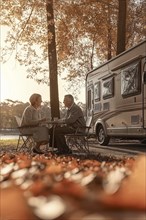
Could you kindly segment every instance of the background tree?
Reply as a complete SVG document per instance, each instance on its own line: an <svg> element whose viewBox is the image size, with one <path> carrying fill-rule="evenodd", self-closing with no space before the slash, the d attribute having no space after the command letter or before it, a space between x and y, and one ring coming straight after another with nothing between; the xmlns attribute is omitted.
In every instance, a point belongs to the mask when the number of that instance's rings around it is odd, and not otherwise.
<svg viewBox="0 0 146 220"><path fill-rule="evenodd" d="M17 127L17 122L16 124L15 117L16 115L21 117L23 112L27 105L28 107L29 103L25 103L17 101L14 101L7 99L6 102L4 102L0 103L0 112L1 112L0 116L1 118L0 129L13 129Z"/></svg>
<svg viewBox="0 0 146 220"><path fill-rule="evenodd" d="M117 32L117 49L116 53L117 55L124 51L125 51L126 37L126 26L127 10L127 4L126 0L119 0L119 4L118 17Z"/></svg>

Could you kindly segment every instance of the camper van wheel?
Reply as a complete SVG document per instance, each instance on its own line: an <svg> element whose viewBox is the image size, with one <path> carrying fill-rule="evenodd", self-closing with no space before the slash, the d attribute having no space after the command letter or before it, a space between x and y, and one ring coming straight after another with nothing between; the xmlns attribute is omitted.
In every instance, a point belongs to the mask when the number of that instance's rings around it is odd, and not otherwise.
<svg viewBox="0 0 146 220"><path fill-rule="evenodd" d="M105 131L102 125L100 125L97 130L97 137L99 144L104 146L107 145L108 145L110 137L109 139L109 137L105 135Z"/></svg>
<svg viewBox="0 0 146 220"><path fill-rule="evenodd" d="M144 139L140 141L142 145L143 144L146 144L146 139Z"/></svg>

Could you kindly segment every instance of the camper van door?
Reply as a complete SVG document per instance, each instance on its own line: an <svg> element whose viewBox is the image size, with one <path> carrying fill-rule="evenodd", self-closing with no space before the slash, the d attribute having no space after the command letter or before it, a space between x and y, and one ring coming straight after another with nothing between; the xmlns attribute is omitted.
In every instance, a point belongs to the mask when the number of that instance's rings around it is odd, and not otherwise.
<svg viewBox="0 0 146 220"><path fill-rule="evenodd" d="M87 101L86 99L87 107L87 117L92 116L93 115L94 105L94 95L93 91L94 87L92 82L91 84L88 85L87 90L87 96L86 94Z"/></svg>

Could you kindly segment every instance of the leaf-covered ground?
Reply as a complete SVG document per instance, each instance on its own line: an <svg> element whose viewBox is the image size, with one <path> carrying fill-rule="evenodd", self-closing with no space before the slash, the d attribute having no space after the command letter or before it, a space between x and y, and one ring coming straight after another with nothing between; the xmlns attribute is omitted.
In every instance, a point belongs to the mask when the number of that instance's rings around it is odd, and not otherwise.
<svg viewBox="0 0 146 220"><path fill-rule="evenodd" d="M0 176L1 198L1 219L30 220L46 219L71 220L145 220L146 218L145 212L146 208L145 192L146 186L146 158L143 154L137 158L118 158L110 156L103 156L99 154L89 156L76 154L68 156L65 155L59 156L50 152L40 155L28 152L16 152L14 146L10 146L1 146L0 160L1 172Z"/></svg>

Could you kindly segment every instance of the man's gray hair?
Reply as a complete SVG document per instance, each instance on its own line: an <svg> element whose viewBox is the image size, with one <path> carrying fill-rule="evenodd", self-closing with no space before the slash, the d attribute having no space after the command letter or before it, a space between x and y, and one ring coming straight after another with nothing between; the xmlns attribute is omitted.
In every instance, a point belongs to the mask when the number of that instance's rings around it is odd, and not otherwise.
<svg viewBox="0 0 146 220"><path fill-rule="evenodd" d="M71 94L68 94L64 96L72 100L72 102L74 102L74 98Z"/></svg>

